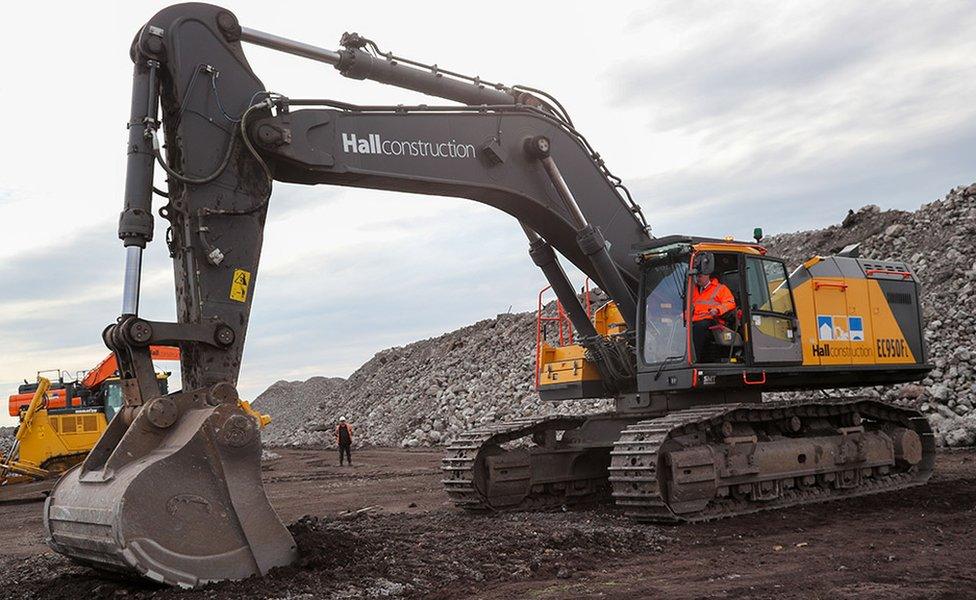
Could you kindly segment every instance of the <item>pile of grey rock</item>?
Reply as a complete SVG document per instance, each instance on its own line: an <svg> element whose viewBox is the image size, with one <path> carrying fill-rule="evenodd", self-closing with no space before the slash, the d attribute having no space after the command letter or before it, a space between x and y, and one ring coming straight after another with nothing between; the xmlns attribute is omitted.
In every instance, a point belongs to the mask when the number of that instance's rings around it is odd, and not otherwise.
<svg viewBox="0 0 976 600"><path fill-rule="evenodd" d="M577 414L608 409L607 401L572 402L555 405L542 402L534 389L535 313L515 313L500 315L440 336L381 351L346 380L314 378L306 382L278 382L254 400L256 407L271 414L275 421L262 433L265 444L275 446L332 444L332 431L338 417L345 416L354 425L354 444L413 447L445 444L459 433L473 427L508 418L551 413Z"/></svg>
<svg viewBox="0 0 976 600"><path fill-rule="evenodd" d="M848 244L861 243L861 256L866 258L903 260L908 263L921 282L926 341L929 349L929 360L936 368L920 383L884 388L845 390L846 394L866 394L918 408L926 413L936 433L937 441L944 446L972 446L976 443L976 317L976 185L954 188L943 199L924 205L917 212L883 211L872 205L848 214L843 223L821 230L779 235L766 240L771 253L787 258L789 263L794 265L814 255L835 253Z"/></svg>
<svg viewBox="0 0 976 600"><path fill-rule="evenodd" d="M443 445L465 429L503 419L557 412L579 414L609 409L608 401L551 404L541 402L534 389L535 313L503 314L437 337L381 351L346 380L317 377L304 382L277 382L255 400L255 405L276 419L263 433L267 446L332 444L332 429L338 416L346 416L355 427L355 443L405 447ZM912 266L922 283L924 315L931 362L937 367L923 382L893 387L837 391L841 394L866 394L919 408L929 416L942 446L976 445L976 348L976 293L976 185L953 189L946 197L914 211L883 211L872 205L850 212L841 224L820 230L778 235L765 240L772 254L786 258L793 267L813 255L836 253L848 244L861 243L861 257L904 260Z"/></svg>
<svg viewBox="0 0 976 600"><path fill-rule="evenodd" d="M262 438L266 446L303 446L331 443L331 434L325 431L318 431L314 429L320 422L318 411L318 404L328 397L332 397L345 381L341 378L313 377L303 382L278 381L266 390L253 401L254 408L271 416L272 420L262 431Z"/></svg>

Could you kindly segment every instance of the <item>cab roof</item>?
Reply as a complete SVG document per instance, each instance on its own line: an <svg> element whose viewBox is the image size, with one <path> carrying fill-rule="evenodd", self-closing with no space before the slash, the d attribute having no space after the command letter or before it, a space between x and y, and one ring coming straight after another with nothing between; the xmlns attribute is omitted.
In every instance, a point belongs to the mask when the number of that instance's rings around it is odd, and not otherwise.
<svg viewBox="0 0 976 600"><path fill-rule="evenodd" d="M697 250L718 251L765 255L767 251L765 247L759 243L715 238L677 235L671 235L653 239L648 243L635 248L637 254L665 247L685 244Z"/></svg>

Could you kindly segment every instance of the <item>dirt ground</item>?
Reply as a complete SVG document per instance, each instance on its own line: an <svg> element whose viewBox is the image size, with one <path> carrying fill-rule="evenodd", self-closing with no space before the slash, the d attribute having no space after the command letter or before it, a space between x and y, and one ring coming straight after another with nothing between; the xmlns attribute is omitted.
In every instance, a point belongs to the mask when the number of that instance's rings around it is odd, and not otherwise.
<svg viewBox="0 0 976 600"><path fill-rule="evenodd" d="M1 506L4 516L0 537L0 598L277 598L281 599L406 597L439 599L584 598L976 598L976 451L940 452L934 478L927 486L902 492L750 516L704 524L661 527L632 525L610 506L532 514L470 515L449 507L439 489L439 452L376 449L357 452L355 467L338 468L333 451L280 450L281 458L266 465L265 480L272 503L297 539L303 557L297 565L272 572L268 577L219 584L192 591L174 590L108 576L70 563L43 545L39 503ZM370 507L354 517L347 513Z"/></svg>

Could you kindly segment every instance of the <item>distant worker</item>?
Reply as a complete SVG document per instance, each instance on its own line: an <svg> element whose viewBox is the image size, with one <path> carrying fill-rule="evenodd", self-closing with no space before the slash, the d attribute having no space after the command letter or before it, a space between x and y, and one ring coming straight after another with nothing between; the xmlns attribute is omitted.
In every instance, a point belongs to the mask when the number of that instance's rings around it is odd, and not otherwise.
<svg viewBox="0 0 976 600"><path fill-rule="evenodd" d="M733 295L729 288L711 276L711 260L707 259L696 262L696 271L691 300L692 312L692 340L694 345L696 362L703 362L704 358L706 345L711 337L711 328L724 324L721 318L736 309L736 303Z"/></svg>
<svg viewBox="0 0 976 600"><path fill-rule="evenodd" d="M340 416L338 424L335 429L335 439L338 446L340 461L340 466L343 466L344 458L348 460L348 464L352 466L351 454L352 438L352 426L347 423L345 416Z"/></svg>

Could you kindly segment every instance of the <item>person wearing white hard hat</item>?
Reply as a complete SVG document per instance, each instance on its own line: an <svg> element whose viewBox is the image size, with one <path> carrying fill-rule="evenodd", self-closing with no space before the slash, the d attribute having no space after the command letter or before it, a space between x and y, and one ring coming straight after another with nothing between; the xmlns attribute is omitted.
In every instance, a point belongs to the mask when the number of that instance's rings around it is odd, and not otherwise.
<svg viewBox="0 0 976 600"><path fill-rule="evenodd" d="M347 423L345 416L339 416L339 422L334 430L335 440L339 450L340 466L344 465L344 458L348 463L352 467L351 451L352 443L352 426Z"/></svg>

